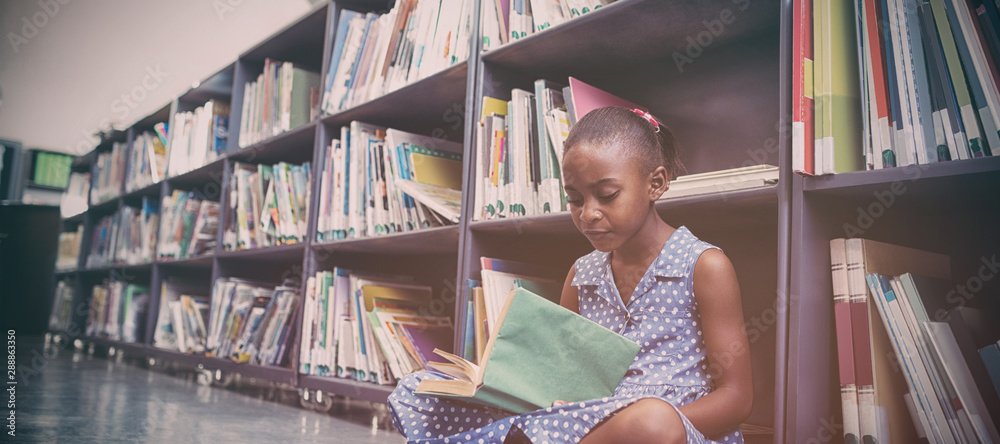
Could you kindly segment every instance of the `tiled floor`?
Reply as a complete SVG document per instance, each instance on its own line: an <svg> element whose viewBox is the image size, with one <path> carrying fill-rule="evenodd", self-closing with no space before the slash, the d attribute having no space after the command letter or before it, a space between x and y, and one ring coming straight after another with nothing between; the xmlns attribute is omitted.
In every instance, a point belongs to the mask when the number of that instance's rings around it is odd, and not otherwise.
<svg viewBox="0 0 1000 444"><path fill-rule="evenodd" d="M238 443L401 443L405 441L390 425L384 406L361 401L338 399L330 413L321 413L301 408L295 389L280 389L245 380L238 381L228 389L199 385L194 374L161 368L152 371L134 362L91 356L68 347L44 347L41 340L18 339L17 358L20 368L15 393L15 437L9 436L5 427L0 442L53 443ZM6 424L8 393L3 396L4 427Z"/></svg>

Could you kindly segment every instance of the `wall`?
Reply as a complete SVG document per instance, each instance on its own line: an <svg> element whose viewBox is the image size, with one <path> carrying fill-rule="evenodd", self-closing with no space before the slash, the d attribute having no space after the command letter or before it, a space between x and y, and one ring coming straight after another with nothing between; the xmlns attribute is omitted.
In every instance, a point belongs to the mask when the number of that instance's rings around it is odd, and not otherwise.
<svg viewBox="0 0 1000 444"><path fill-rule="evenodd" d="M38 147L75 154L87 153L96 143L95 130L112 126L123 128L162 107L196 82L207 77L235 60L237 55L309 11L318 0L180 0L160 1L94 0L86 2L77 0L0 1L0 89L4 98L0 106L0 137L21 141L25 146Z"/></svg>

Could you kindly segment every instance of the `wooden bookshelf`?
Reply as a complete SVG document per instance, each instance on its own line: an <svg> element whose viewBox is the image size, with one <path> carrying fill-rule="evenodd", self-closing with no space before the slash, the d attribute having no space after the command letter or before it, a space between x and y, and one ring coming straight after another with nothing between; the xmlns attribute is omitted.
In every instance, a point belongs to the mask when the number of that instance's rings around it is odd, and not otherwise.
<svg viewBox="0 0 1000 444"><path fill-rule="evenodd" d="M648 108L675 131L687 173L699 173L763 162L781 167L776 186L665 199L655 207L672 226L685 225L703 240L721 247L733 260L741 282L745 319L770 319L751 346L756 400L748 425L772 433L754 436L770 442L808 442L827 423L841 421L829 267L828 240L844 236L844 224L857 223L858 214L899 183L906 187L864 233L865 237L951 254L955 276L967 276L980 257L996 253L1000 212L995 202L1000 189L1000 159L988 158L819 177L793 176L790 147L791 5L777 0L678 2L620 0L602 9L484 53L475 30L469 59L383 95L242 148L238 145L244 84L260 74L265 59L293 62L320 73L325 82L340 13L345 9L364 12L386 10L384 1L332 1L323 3L247 52L126 131L105 136L95 151L74 159L73 171L90 171L98 152L109 149L114 141L131 141L139 133L214 98L231 102L230 128L226 154L207 165L89 208L87 212L65 221L85 226L80 255L89 253L93 225L123 205L136 205L144 197L165 197L176 189L197 192L222 204L218 242L212 254L194 258L61 272L57 275L76 281L74 306L86 306L91 287L116 273L131 272L151 288L149 330L131 352L192 366L234 373L334 394L383 403L393 387L299 374L298 337L292 338L288 367L262 367L159 349L151 346L162 284L167 279L187 279L209 296L217 278L248 278L277 284L287 277L305 278L333 267L413 275L446 298L455 325L464 325L465 281L479 278L481 256L527 261L546 266L554 279L563 279L575 259L593 249L565 213L486 221L472 221L475 128L484 96L509 99L511 88L530 89L537 78L565 84L569 75ZM463 218L456 226L365 238L318 241L316 235L319 161L341 128L356 120L464 143ZM307 235L303 243L225 252L221 242L233 163L267 164L312 162L313 178ZM693 58L687 53L690 42L727 9L734 20ZM300 309L293 324L297 336L303 319ZM73 317L82 332L86 313ZM688 56L692 62L678 65L676 54ZM463 347L463 337L456 334L455 348ZM100 340L101 345L122 347L114 341Z"/></svg>

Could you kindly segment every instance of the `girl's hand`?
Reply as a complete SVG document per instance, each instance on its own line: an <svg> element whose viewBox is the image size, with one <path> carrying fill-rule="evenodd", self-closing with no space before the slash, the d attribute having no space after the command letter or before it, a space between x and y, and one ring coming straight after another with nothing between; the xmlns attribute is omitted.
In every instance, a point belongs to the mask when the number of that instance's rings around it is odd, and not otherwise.
<svg viewBox="0 0 1000 444"><path fill-rule="evenodd" d="M569 402L560 400L557 400L553 402L552 407L558 407L564 405L569 404Z"/></svg>

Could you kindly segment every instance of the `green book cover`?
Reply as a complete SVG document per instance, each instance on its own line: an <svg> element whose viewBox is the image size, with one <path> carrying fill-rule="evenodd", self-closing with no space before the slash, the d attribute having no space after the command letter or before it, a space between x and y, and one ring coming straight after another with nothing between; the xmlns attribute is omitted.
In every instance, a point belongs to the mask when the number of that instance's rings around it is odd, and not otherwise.
<svg viewBox="0 0 1000 444"><path fill-rule="evenodd" d="M829 64L824 55L829 51L826 46L829 42L829 37L823 32L828 25L827 20L829 15L824 6L829 5L822 0L815 0L813 4L813 22L814 68L813 72L814 96L814 144L812 148L814 152L815 172L822 175L825 170L823 163L826 156L822 148L824 139L831 135L827 133L826 117L829 113L826 108L826 104L829 103L829 93L825 76L828 71L825 67Z"/></svg>
<svg viewBox="0 0 1000 444"><path fill-rule="evenodd" d="M842 173L862 170L864 164L861 113L860 83L858 61L858 51L855 10L852 2L827 0L830 6L828 18L830 42L828 47L831 52L826 56L829 63L825 68L829 71L827 90L829 95L825 111L831 113L825 117L830 127L824 127L825 136L831 138L827 160L833 163L826 165L828 173Z"/></svg>
<svg viewBox="0 0 1000 444"><path fill-rule="evenodd" d="M288 109L290 119L288 128L292 129L310 122L310 89L319 86L319 74L304 70L293 66L292 73L291 85L285 86L290 88L290 96L289 101L286 105Z"/></svg>
<svg viewBox="0 0 1000 444"><path fill-rule="evenodd" d="M499 326L491 337L484 353L484 364L481 368L454 355L437 351L455 364L431 363L432 367L462 379L448 380L423 380L416 392L451 398L504 409L518 414L548 407L556 400L576 402L611 396L640 350L639 345L581 316L523 288L518 288L511 292L499 318ZM462 368L475 370L475 374L465 374L468 378L460 376ZM463 390L472 396L458 396Z"/></svg>

